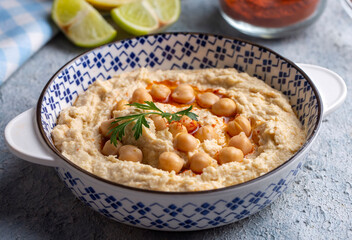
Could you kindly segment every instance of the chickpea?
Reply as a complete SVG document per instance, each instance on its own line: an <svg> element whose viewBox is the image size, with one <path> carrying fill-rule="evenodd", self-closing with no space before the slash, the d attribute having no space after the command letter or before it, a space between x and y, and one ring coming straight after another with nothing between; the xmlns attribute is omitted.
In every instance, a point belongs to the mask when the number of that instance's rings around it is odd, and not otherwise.
<svg viewBox="0 0 352 240"><path fill-rule="evenodd" d="M159 157L159 159L158 168L169 172L174 171L177 173L179 173L183 167L184 163L184 160L175 153L173 152L163 152Z"/></svg>
<svg viewBox="0 0 352 240"><path fill-rule="evenodd" d="M234 120L233 120L229 122L228 121L227 129L226 129L229 135L231 136L235 136L239 134L239 133L243 131L242 130L241 126Z"/></svg>
<svg viewBox="0 0 352 240"><path fill-rule="evenodd" d="M195 137L201 141L202 143L205 140L217 139L218 137L213 127L209 125L206 125L202 127L195 133Z"/></svg>
<svg viewBox="0 0 352 240"><path fill-rule="evenodd" d="M232 99L228 98L223 98L219 100L212 105L212 111L215 115L219 116L223 116L228 117L234 115L236 111L236 104Z"/></svg>
<svg viewBox="0 0 352 240"><path fill-rule="evenodd" d="M239 162L243 161L243 153L241 150L234 147L226 147L222 149L221 149L219 153L219 163L222 164L223 164L236 161Z"/></svg>
<svg viewBox="0 0 352 240"><path fill-rule="evenodd" d="M235 120L241 127L243 132L245 133L247 137L250 136L251 130L251 125L250 121L246 118L240 115L236 117Z"/></svg>
<svg viewBox="0 0 352 240"><path fill-rule="evenodd" d="M195 96L195 94L193 88L188 84L180 84L179 86L175 88L171 96L174 101L178 103L188 103L194 100Z"/></svg>
<svg viewBox="0 0 352 240"><path fill-rule="evenodd" d="M195 150L198 144L198 142L196 138L191 135L187 133L181 133L175 136L175 146L178 150L186 152L190 152Z"/></svg>
<svg viewBox="0 0 352 240"><path fill-rule="evenodd" d="M126 105L130 103L126 100L122 99L123 100L118 101L113 108L112 111L117 110L123 110L128 108L130 106Z"/></svg>
<svg viewBox="0 0 352 240"><path fill-rule="evenodd" d="M171 123L170 122L169 128L169 132L175 137L177 134L182 133L188 133L186 127L181 124L180 122L175 121Z"/></svg>
<svg viewBox="0 0 352 240"><path fill-rule="evenodd" d="M146 89L142 88L137 88L133 93L131 101L133 103L144 103L146 101L153 101L152 96L148 93Z"/></svg>
<svg viewBox="0 0 352 240"><path fill-rule="evenodd" d="M167 123L166 119L163 118L159 115L154 114L149 116L152 120L153 120L155 127L157 131L163 130L167 128Z"/></svg>
<svg viewBox="0 0 352 240"><path fill-rule="evenodd" d="M142 151L138 148L136 146L130 145L125 145L119 148L119 158L120 160L136 162L142 162L143 156Z"/></svg>
<svg viewBox="0 0 352 240"><path fill-rule="evenodd" d="M204 168L205 168L211 165L212 159L208 154L200 152L193 155L190 159L190 168L193 172L198 173L202 173Z"/></svg>
<svg viewBox="0 0 352 240"><path fill-rule="evenodd" d="M253 150L253 146L251 142L245 134L246 133L242 132L241 133L237 135L232 137L229 142L229 146L235 147L241 150L243 153L245 155L249 153Z"/></svg>
<svg viewBox="0 0 352 240"><path fill-rule="evenodd" d="M197 97L197 102L201 107L206 108L211 108L213 104L219 100L220 98L216 95L214 93L208 92L204 92L206 93L198 94Z"/></svg>
<svg viewBox="0 0 352 240"><path fill-rule="evenodd" d="M152 86L150 93L153 98L154 99L158 101L163 101L167 100L171 92L171 91L167 86L160 84L156 84Z"/></svg>
<svg viewBox="0 0 352 240"><path fill-rule="evenodd" d="M180 123L184 126L185 126L188 132L192 132L197 129L198 125L197 121L193 120L187 116L184 115L180 120Z"/></svg>
<svg viewBox="0 0 352 240"><path fill-rule="evenodd" d="M112 155L117 155L120 147L122 146L122 143L121 142L117 140L117 145L112 144L110 140L108 140L104 145L104 146L101 152L103 152L101 153L107 156Z"/></svg>
<svg viewBox="0 0 352 240"><path fill-rule="evenodd" d="M104 137L110 137L112 134L112 132L110 132L110 129L118 125L119 124L113 124L112 126L112 122L116 120L114 119L108 119L110 120L103 121L100 126L99 129L101 133Z"/></svg>
<svg viewBox="0 0 352 240"><path fill-rule="evenodd" d="M248 138L249 135L250 137L251 129L251 125L248 119L240 115L233 120L229 122L227 128L227 132L232 136L238 135L240 132L244 132Z"/></svg>

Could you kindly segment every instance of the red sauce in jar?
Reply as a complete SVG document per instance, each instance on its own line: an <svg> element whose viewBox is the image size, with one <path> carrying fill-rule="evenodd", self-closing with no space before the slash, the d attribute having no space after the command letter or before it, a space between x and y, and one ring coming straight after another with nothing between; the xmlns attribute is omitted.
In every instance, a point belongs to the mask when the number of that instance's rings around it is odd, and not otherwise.
<svg viewBox="0 0 352 240"><path fill-rule="evenodd" d="M242 21L257 26L274 28L283 27L297 23L307 18L313 14L320 0L220 0L221 7L226 14L236 20Z"/></svg>

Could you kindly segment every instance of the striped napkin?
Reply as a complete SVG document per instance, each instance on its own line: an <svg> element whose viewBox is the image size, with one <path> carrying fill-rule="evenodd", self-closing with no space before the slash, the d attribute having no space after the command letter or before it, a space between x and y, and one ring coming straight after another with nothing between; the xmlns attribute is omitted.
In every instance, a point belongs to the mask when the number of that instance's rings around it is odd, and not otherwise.
<svg viewBox="0 0 352 240"><path fill-rule="evenodd" d="M50 0L0 0L0 85L33 54L58 32L57 28L53 24L50 19L50 13L52 1Z"/></svg>

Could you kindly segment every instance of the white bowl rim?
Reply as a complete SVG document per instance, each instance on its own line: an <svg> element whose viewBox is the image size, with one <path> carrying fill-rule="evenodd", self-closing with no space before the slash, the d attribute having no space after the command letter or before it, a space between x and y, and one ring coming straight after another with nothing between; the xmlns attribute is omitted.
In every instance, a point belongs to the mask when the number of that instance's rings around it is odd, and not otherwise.
<svg viewBox="0 0 352 240"><path fill-rule="evenodd" d="M118 187L129 190L153 194L170 195L197 195L238 189L251 184L257 183L264 179L269 177L287 166L296 159L302 156L306 150L316 138L320 128L323 116L322 99L317 88L313 82L304 71L291 61L272 50L271 49L256 43L238 38L217 34L197 32L170 32L166 33L159 33L151 34L128 38L108 43L96 48L90 49L75 57L62 66L49 80L47 84L44 87L37 102L36 115L39 132L44 141L51 150L60 158L77 170L97 180L113 186L114 187ZM258 177L242 183L221 188L198 191L187 191L183 192L152 190L128 186L111 181L98 176L88 171L77 165L61 154L59 150L51 143L45 134L41 119L41 107L43 100L43 98L48 88L51 84L64 69L79 58L101 48L124 41L161 35L180 35L201 35L228 39L246 43L266 50L290 64L304 76L304 77L310 84L316 96L318 105L318 117L317 122L311 135L294 155L289 159L274 169Z"/></svg>

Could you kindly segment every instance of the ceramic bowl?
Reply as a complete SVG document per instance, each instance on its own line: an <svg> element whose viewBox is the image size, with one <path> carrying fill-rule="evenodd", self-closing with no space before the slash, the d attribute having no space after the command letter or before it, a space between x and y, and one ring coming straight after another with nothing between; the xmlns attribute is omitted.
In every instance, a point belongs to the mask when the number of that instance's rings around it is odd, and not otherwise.
<svg viewBox="0 0 352 240"><path fill-rule="evenodd" d="M5 137L11 151L19 157L32 162L54 167L62 181L82 202L109 218L125 224L149 229L179 231L205 229L232 223L249 216L266 207L284 191L300 171L305 155L317 136L323 116L323 102L315 85L302 69L293 63L267 48L241 40L214 35L191 33L167 33L139 37L109 44L80 55L61 68L49 81L43 90L36 109L31 109L21 114L9 123L5 131ZM220 189L196 192L163 192L139 189L125 186L105 180L90 173L71 162L56 149L51 138L51 132L61 111L74 103L78 95L86 91L89 86L98 79L108 80L114 75L127 71L131 71L141 67L156 69L174 69L235 68L241 72L245 72L260 79L287 96L301 123L307 130L307 140L300 150L286 162L274 170L255 179L241 184ZM333 111L343 100L339 93L338 100L333 100L326 110ZM314 66L304 65L305 68L314 72ZM342 86L340 81L334 80L337 86ZM334 74L326 70L327 74ZM327 89L331 89L330 82ZM28 141L21 141L24 137Z"/></svg>

